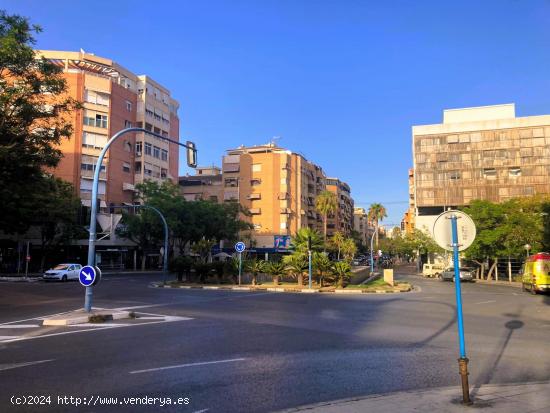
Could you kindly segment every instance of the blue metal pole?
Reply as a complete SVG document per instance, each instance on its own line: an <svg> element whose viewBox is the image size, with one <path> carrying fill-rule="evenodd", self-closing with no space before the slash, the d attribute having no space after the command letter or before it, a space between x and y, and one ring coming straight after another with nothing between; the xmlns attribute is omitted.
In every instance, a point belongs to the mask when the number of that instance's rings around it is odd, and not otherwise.
<svg viewBox="0 0 550 413"><path fill-rule="evenodd" d="M308 257L309 261L308 265L309 269L309 289L313 288L312 287L312 254L311 250L308 250Z"/></svg>
<svg viewBox="0 0 550 413"><path fill-rule="evenodd" d="M239 287L241 285L241 281L242 265L242 254L243 253L239 252L239 270L238 279L238 283Z"/></svg>
<svg viewBox="0 0 550 413"><path fill-rule="evenodd" d="M455 289L456 299L457 317L460 352L460 358L466 358L466 350L464 334L463 318L462 305L461 288L458 250L459 246L458 241L457 218L456 214L451 216L452 234L453 257L454 261Z"/></svg>
<svg viewBox="0 0 550 413"><path fill-rule="evenodd" d="M373 233L372 237L371 235L370 252L370 261L371 261L370 265L371 269L371 273L375 272L374 271L374 267L373 250L373 244L375 233Z"/></svg>

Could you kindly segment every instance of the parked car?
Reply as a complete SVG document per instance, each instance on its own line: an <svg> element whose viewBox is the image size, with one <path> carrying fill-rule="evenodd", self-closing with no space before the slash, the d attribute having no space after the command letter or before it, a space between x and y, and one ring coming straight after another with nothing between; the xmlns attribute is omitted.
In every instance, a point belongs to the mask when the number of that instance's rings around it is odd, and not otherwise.
<svg viewBox="0 0 550 413"><path fill-rule="evenodd" d="M475 270L473 268L463 267L459 269L460 279L462 281L474 281ZM440 277L442 281L455 281L454 267L450 267L441 273Z"/></svg>
<svg viewBox="0 0 550 413"><path fill-rule="evenodd" d="M532 294L536 294L537 292L550 291L550 253L542 252L528 257L521 271L522 277L522 290L525 291L529 290Z"/></svg>
<svg viewBox="0 0 550 413"><path fill-rule="evenodd" d="M68 263L59 264L47 271L43 275L43 280L55 280L66 281L72 279L79 279L79 273L82 267L82 264Z"/></svg>

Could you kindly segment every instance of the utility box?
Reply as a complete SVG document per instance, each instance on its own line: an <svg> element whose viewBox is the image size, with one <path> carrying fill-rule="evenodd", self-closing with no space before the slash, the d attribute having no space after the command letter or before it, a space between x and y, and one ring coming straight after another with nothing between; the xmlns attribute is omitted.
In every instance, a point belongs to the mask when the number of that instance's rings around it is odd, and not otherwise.
<svg viewBox="0 0 550 413"><path fill-rule="evenodd" d="M393 269L384 269L384 282L385 282L393 287L394 285L394 280Z"/></svg>

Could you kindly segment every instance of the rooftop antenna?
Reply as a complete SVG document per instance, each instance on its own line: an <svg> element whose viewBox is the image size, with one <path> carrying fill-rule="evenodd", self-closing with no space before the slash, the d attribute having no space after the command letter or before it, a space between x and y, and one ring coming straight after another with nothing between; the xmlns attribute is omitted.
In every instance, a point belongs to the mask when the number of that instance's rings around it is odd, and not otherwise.
<svg viewBox="0 0 550 413"><path fill-rule="evenodd" d="M277 146L277 145L276 141L281 139L281 137L279 136L273 136L270 142L270 145L273 146Z"/></svg>

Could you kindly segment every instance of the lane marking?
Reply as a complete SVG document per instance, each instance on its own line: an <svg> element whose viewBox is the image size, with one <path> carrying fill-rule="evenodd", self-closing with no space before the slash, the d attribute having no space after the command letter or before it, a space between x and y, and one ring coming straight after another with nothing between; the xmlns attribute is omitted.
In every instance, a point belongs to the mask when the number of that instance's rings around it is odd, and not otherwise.
<svg viewBox="0 0 550 413"><path fill-rule="evenodd" d="M73 334L84 332L96 332L98 331L116 328L134 327L165 323L176 321L184 321L193 320L193 318L185 317L175 317L175 316L168 320L154 321L144 323L130 324L124 324L111 327L107 325L95 328L89 329L85 329L73 331L67 331L63 332L46 334L34 336L0 336L0 342L3 344L44 338L64 335Z"/></svg>
<svg viewBox="0 0 550 413"><path fill-rule="evenodd" d="M77 309L53 314L44 316L37 316L37 317L20 320L12 321L8 322L0 323L0 326L4 325L8 325L23 322L37 320L42 320L42 319L56 316L70 313L78 310L81 308L77 308Z"/></svg>
<svg viewBox="0 0 550 413"><path fill-rule="evenodd" d="M493 303L497 301L495 300L487 300L489 301L484 301L476 303L475 302L476 306L478 304L482 304Z"/></svg>
<svg viewBox="0 0 550 413"><path fill-rule="evenodd" d="M0 325L0 329L13 329L30 328L34 328L41 327L41 325L37 324L22 324L20 325Z"/></svg>
<svg viewBox="0 0 550 413"><path fill-rule="evenodd" d="M207 409L198 410L191 413L203 413L209 411L208 407Z"/></svg>
<svg viewBox="0 0 550 413"><path fill-rule="evenodd" d="M46 360L41 360L37 361L20 363L8 364L0 365L0 371L8 370L13 369L44 363L49 362L55 360L53 359L48 359Z"/></svg>
<svg viewBox="0 0 550 413"><path fill-rule="evenodd" d="M190 367L206 365L226 363L242 361L246 358L236 358L234 359L230 359L213 361L203 362L192 363L176 365L160 367L134 371L129 372L129 374L136 374L157 371L166 370L170 369Z"/></svg>

